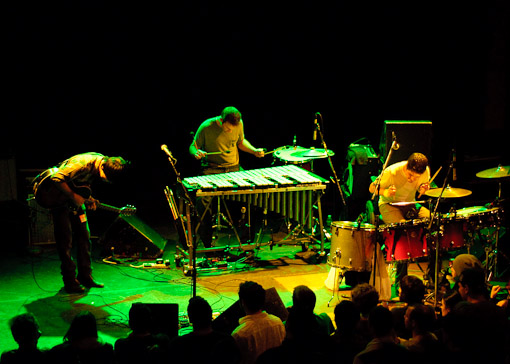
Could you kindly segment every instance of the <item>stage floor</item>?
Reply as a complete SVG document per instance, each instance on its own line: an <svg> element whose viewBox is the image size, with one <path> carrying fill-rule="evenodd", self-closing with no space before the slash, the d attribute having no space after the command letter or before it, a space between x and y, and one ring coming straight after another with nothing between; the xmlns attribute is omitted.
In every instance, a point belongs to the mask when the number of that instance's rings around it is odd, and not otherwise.
<svg viewBox="0 0 510 364"><path fill-rule="evenodd" d="M180 321L184 327L180 332L186 332L186 310L188 301L193 295L193 279L184 273L183 268L175 266L176 236L172 231L158 231L169 240L165 247L163 258L170 260L170 267L166 269L143 268L144 261L129 261L120 259L120 264L106 263L98 253L100 246L93 246L93 263L94 277L105 284L103 289L93 288L82 294L68 294L64 291L59 268L60 264L54 245L39 245L33 254L7 252L1 256L0 275L2 286L0 293L0 328L0 351L17 348L8 328L8 320L19 313L30 312L36 316L40 324L42 333L39 343L39 348L49 348L61 342L75 313L87 309L96 315L100 336L103 340L112 343L128 334L128 312L133 302L158 303L178 303ZM292 292L295 286L305 284L314 290L317 296L316 313L325 312L333 319L333 308L339 301L350 297L350 289L339 290L334 297L332 290L326 287L325 283L331 268L324 259L319 263L308 263L301 255L304 248L300 245L270 245L261 244L259 249L254 250L255 255L254 264L242 262L211 270L199 270L196 282L196 294L206 298L217 316L237 302L237 292L240 283L247 280L256 281L266 289L274 288L286 307L292 305ZM409 273L422 278L427 265L424 261L419 266L414 263L410 264ZM329 253L330 245L327 241L324 252ZM310 245L309 248L320 248L320 245ZM264 236L263 242L269 240L270 236Z"/></svg>

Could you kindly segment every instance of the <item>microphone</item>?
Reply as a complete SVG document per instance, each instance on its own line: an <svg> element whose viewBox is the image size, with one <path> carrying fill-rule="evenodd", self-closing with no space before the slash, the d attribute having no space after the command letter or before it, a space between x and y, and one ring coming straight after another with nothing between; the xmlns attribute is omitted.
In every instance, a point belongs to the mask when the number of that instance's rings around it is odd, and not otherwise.
<svg viewBox="0 0 510 364"><path fill-rule="evenodd" d="M455 181L457 180L456 163L456 150L454 149L452 149L452 177L453 181Z"/></svg>
<svg viewBox="0 0 510 364"><path fill-rule="evenodd" d="M398 150L400 146L399 145L397 142L395 132L392 131L392 149L394 150Z"/></svg>
<svg viewBox="0 0 510 364"><path fill-rule="evenodd" d="M314 126L313 137L313 141L316 141L317 139L317 128L318 124L317 119L317 115L320 115L320 113L318 112L315 113L314 122Z"/></svg>
<svg viewBox="0 0 510 364"><path fill-rule="evenodd" d="M166 155L167 153L167 156L173 159L174 159L174 158L172 154L169 150L166 144L162 144L164 145L161 145L161 150L165 152Z"/></svg>

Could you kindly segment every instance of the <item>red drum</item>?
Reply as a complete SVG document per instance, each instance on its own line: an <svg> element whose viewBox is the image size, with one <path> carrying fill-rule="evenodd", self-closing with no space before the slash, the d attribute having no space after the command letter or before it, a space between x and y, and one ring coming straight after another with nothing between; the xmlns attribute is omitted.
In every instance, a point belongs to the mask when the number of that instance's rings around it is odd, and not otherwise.
<svg viewBox="0 0 510 364"><path fill-rule="evenodd" d="M339 221L331 223L331 244L330 253L328 259L328 264L333 267L346 269L353 271L371 271L370 262L371 255L370 252L375 242L375 226L370 224L359 224L355 222L345 221Z"/></svg>
<svg viewBox="0 0 510 364"><path fill-rule="evenodd" d="M426 221L422 220L412 220L402 223L398 223L382 225L380 226L379 230L382 234L385 247L386 257L387 262L408 260L427 256L428 254L426 231Z"/></svg>
<svg viewBox="0 0 510 364"><path fill-rule="evenodd" d="M442 222L440 228L439 241L439 245L440 249L445 250L453 250L462 248L465 244L465 236L467 233L467 229L468 223L463 219L447 219Z"/></svg>

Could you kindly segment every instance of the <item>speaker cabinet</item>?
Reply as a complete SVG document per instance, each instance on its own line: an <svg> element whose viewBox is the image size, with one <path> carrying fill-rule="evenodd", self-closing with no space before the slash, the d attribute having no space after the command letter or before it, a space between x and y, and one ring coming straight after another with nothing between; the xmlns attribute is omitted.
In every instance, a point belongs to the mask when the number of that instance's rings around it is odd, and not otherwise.
<svg viewBox="0 0 510 364"><path fill-rule="evenodd" d="M381 138L381 154L385 160L390 150L394 135L399 146L399 150L393 150L392 155L388 163L388 166L397 162L407 160L410 155L415 152L420 152L430 159L432 136L432 121L416 121L394 120L386 120L384 123L384 129Z"/></svg>
<svg viewBox="0 0 510 364"><path fill-rule="evenodd" d="M151 312L152 320L152 330L151 330L153 334L165 334L171 338L178 336L179 324L179 311L178 304L174 303L147 303L143 303L148 306Z"/></svg>
<svg viewBox="0 0 510 364"><path fill-rule="evenodd" d="M245 316L245 313L238 299L237 301L215 319L212 323L213 329L226 333L231 334L239 324L239 319ZM270 314L277 316L283 321L286 321L288 317L288 311L274 287L272 287L266 290L265 304L263 310Z"/></svg>
<svg viewBox="0 0 510 364"><path fill-rule="evenodd" d="M135 215L130 216L119 216L115 221L100 238L100 243L103 247L103 255L114 255L117 257L129 258L152 259L162 256L167 240L162 237L154 230Z"/></svg>

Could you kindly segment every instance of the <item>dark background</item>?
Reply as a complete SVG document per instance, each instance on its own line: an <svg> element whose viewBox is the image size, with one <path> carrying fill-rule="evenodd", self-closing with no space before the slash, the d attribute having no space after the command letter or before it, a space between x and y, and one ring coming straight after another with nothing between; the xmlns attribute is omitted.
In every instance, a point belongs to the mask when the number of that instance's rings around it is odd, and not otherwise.
<svg viewBox="0 0 510 364"><path fill-rule="evenodd" d="M342 175L348 144L363 138L377 149L385 120L430 120L433 124L431 164L434 171L440 166L447 167L452 148L457 150L459 180L457 187L471 187L475 172L509 162L506 147L508 140L508 3L502 0L481 2L425 2L421 5L387 6L341 1L330 2L224 1L110 3L95 1L58 2L11 5L5 13L7 27L3 43L3 84L6 94L0 151L4 157L14 157L19 170L46 168L75 154L94 151L109 155L120 155L134 162L129 178L116 188L104 187L99 197L111 202L136 204L141 213L150 211L168 218L162 187L175 182L175 175L159 145L166 144L178 160L177 168L183 177L198 174L198 164L187 152L191 134L204 119L218 115L225 106L234 105L243 113L246 137L254 146L270 149L290 144L295 134L300 146L311 147L314 112L321 112L326 144L336 153L333 162L338 174ZM269 166L273 158L258 159L243 153L242 164L245 169ZM331 193L325 207L337 215L338 194ZM331 172L325 161L317 164L317 172L327 178ZM495 187L488 184L489 196L495 196Z"/></svg>

